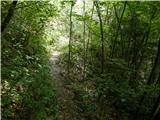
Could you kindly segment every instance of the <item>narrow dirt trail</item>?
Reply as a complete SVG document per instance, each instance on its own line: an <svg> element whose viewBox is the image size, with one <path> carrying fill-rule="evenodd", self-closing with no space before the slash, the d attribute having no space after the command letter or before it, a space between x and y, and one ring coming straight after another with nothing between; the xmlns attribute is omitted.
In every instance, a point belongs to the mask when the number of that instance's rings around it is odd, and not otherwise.
<svg viewBox="0 0 160 120"><path fill-rule="evenodd" d="M59 107L60 105L58 113L58 120L80 120L76 118L77 116L76 112L75 111L74 102L72 100L74 95L73 94L71 91L71 90L68 89L66 83L65 85L65 80L67 80L63 77L62 72L62 68L60 68L60 67L57 61L58 61L61 54L61 52L55 51L54 51L51 56L49 60L52 66L51 65L52 69L52 74L56 89L57 96Z"/></svg>

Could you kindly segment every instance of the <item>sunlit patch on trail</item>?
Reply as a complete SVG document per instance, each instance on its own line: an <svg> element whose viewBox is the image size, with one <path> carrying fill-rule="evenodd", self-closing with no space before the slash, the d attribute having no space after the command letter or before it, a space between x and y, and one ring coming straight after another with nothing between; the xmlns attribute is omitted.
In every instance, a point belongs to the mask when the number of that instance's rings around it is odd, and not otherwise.
<svg viewBox="0 0 160 120"><path fill-rule="evenodd" d="M55 51L51 53L51 57L48 59L53 62L53 61L57 61L59 57L62 53L58 51Z"/></svg>

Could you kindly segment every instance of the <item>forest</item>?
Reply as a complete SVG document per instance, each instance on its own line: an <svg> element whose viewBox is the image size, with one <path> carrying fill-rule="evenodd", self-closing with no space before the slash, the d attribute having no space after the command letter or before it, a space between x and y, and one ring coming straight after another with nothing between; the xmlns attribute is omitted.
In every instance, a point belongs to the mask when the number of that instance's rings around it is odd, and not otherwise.
<svg viewBox="0 0 160 120"><path fill-rule="evenodd" d="M37 1L17 0L2 0L1 3L1 120L160 120L160 1L146 1L142 0L134 1L88 0L41 0Z"/></svg>

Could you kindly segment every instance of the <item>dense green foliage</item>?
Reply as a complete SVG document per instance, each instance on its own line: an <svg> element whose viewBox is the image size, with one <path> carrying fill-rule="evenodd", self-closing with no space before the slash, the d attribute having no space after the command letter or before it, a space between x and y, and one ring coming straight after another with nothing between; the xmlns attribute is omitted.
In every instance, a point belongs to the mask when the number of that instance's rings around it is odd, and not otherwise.
<svg viewBox="0 0 160 120"><path fill-rule="evenodd" d="M18 3L14 12L14 16L5 30L2 34L2 43L1 41L2 49L2 67L1 65L2 73L2 118L6 119L25 120L31 119L36 119L38 120L44 118L49 115L53 116L56 112L56 99L54 86L51 82L52 78L50 73L50 69L48 65L48 57L45 46L48 44L45 41L44 36L42 36L44 32L44 25L46 20L56 14L56 10L55 6L48 4L48 2L18 2ZM2 1L2 22L5 17L10 6L11 2L7 1Z"/></svg>
<svg viewBox="0 0 160 120"><path fill-rule="evenodd" d="M16 6L12 17L6 28L2 33L2 105L2 118L20 120L24 119L41 120L51 116L51 119L56 119L57 113L62 112L65 114L65 110L58 109L58 103L60 107L61 102L57 101L56 91L59 92L54 85L53 79L59 79L52 76L48 61L49 56L48 49L50 52L57 51L62 53L57 64L61 67L60 73L61 79L65 79L64 86L73 94L72 98L72 106L68 106L67 110L71 109L74 110L73 116L78 120L158 120L160 111L160 34L160 2L124 1L115 2L107 1L92 1L88 0L84 2L78 0L76 1L56 1L52 3L48 1L18 2ZM8 1L2 1L2 24L12 3ZM64 119L69 120L65 115Z"/></svg>

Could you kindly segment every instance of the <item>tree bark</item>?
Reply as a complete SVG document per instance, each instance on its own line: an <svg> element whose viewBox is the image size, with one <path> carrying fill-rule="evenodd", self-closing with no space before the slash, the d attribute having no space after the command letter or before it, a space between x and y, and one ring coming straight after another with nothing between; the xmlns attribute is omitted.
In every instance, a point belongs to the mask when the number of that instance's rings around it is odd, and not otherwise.
<svg viewBox="0 0 160 120"><path fill-rule="evenodd" d="M14 13L15 8L17 3L17 0L14 0L11 5L8 11L8 13L3 22L2 23L1 28L1 32L2 34L9 23Z"/></svg>

